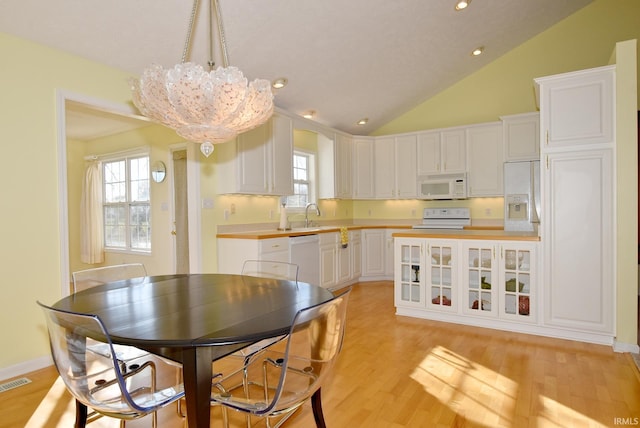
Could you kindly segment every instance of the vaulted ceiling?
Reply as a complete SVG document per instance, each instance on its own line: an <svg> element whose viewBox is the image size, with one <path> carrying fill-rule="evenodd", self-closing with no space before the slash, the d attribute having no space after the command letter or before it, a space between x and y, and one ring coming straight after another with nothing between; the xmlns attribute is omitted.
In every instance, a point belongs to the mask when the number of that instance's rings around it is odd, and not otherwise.
<svg viewBox="0 0 640 428"><path fill-rule="evenodd" d="M454 0L220 0L230 64L238 67L249 79L260 78L271 80L281 77L288 78L288 86L275 91L275 105L294 114L315 110L314 121L353 134L365 135L421 103L590 3L593 0L473 0L465 10L456 11ZM187 0L55 0L1 0L0 5L0 31L12 34L139 75L151 62L171 67L181 61L192 3ZM199 7L189 60L205 65L209 58L208 14L210 2L204 1ZM483 55L471 56L473 48L484 46ZM358 119L369 118L367 125L356 125ZM220 64L220 54L213 58Z"/></svg>

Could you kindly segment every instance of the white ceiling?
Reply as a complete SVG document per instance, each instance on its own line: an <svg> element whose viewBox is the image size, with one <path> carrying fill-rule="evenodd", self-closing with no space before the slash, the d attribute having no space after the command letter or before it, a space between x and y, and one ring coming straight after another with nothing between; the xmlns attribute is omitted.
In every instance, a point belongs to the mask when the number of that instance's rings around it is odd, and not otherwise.
<svg viewBox="0 0 640 428"><path fill-rule="evenodd" d="M416 106L593 1L589 0L474 0L466 11L454 11L455 0L220 0L230 64L239 67L249 79L287 77L290 84L274 93L277 107L298 114L314 109L317 122L352 134L365 135ZM0 31L16 35L139 75L151 62L170 67L180 62L192 3L188 0L55 0L0 0ZM208 4L206 0L200 6L190 60L204 65L208 59ZM471 49L484 45L485 53L479 57L470 56ZM364 117L370 118L366 126L358 126L355 122Z"/></svg>

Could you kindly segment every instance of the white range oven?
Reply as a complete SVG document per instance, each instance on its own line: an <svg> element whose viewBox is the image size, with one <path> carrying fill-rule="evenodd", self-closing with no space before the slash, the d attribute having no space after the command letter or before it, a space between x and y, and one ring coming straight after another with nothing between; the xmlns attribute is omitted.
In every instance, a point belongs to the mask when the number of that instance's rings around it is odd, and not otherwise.
<svg viewBox="0 0 640 428"><path fill-rule="evenodd" d="M470 213L470 208L425 208L423 211L423 216L422 223L412 227L415 229L461 229L471 224Z"/></svg>

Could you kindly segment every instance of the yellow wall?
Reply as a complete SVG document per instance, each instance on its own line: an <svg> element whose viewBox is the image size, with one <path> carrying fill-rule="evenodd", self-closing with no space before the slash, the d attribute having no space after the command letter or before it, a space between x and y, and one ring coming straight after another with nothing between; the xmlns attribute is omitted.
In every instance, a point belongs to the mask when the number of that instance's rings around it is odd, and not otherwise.
<svg viewBox="0 0 640 428"><path fill-rule="evenodd" d="M638 66L637 39L618 43L615 50L616 76L616 178L617 182L616 209L617 246L616 253L617 318L616 323L617 339L623 343L637 343L637 334L638 306L637 302L638 284L637 254L638 236L638 150L637 117L638 104L637 97L632 95L638 92L637 77Z"/></svg>
<svg viewBox="0 0 640 428"><path fill-rule="evenodd" d="M0 69L0 116L2 135L3 166L0 170L0 180L3 184L0 211L0 222L4 228L0 249L0 300L3 306L0 316L0 347L0 369L49 355L43 315L35 302L53 303L61 297L61 263L59 227L59 213L56 90L61 89L123 104L130 100L131 96L126 80L130 76L117 70L14 37L0 33L0 51L4 57Z"/></svg>

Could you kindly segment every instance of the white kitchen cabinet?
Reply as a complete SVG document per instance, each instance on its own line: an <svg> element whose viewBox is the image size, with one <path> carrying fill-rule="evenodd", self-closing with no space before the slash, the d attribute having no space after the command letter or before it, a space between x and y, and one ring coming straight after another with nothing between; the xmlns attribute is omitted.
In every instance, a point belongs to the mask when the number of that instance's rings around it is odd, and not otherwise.
<svg viewBox="0 0 640 428"><path fill-rule="evenodd" d="M353 195L353 170L352 166L353 148L353 140L351 136L340 134L336 134L336 151L335 164L338 166L335 170L337 187L336 192L337 198L344 199L352 199Z"/></svg>
<svg viewBox="0 0 640 428"><path fill-rule="evenodd" d="M545 324L608 334L614 334L615 305L614 274L614 235L613 218L615 186L613 180L613 149L544 153L544 163L542 176L543 238L544 246Z"/></svg>
<svg viewBox="0 0 640 428"><path fill-rule="evenodd" d="M345 248L338 242L336 246L336 253L337 275L337 283L340 284L349 282L351 280L352 272L352 249L350 245Z"/></svg>
<svg viewBox="0 0 640 428"><path fill-rule="evenodd" d="M336 261L338 237L339 233L323 233L319 235L320 265L320 287L329 288L335 287L338 282L337 275L337 265Z"/></svg>
<svg viewBox="0 0 640 428"><path fill-rule="evenodd" d="M219 273L228 273L237 274L241 273L244 261L249 259L258 260L269 260L287 262L289 261L289 237L277 237L279 238L259 239L247 239L217 238L218 268Z"/></svg>
<svg viewBox="0 0 640 428"><path fill-rule="evenodd" d="M381 137L374 140L374 190L376 199L395 199L395 137Z"/></svg>
<svg viewBox="0 0 640 428"><path fill-rule="evenodd" d="M499 287L498 291L500 300L499 305L499 317L516 321L527 322L535 322L537 318L537 303L538 289L537 270L538 266L537 259L537 244L508 241L499 243L500 256L498 260L499 264L499 278L497 283Z"/></svg>
<svg viewBox="0 0 640 428"><path fill-rule="evenodd" d="M366 278L383 278L385 275L385 252L386 240L385 229L366 229L362 231L362 276Z"/></svg>
<svg viewBox="0 0 640 428"><path fill-rule="evenodd" d="M275 113L270 120L263 125L239 135L235 141L216 146L214 154L217 158L216 168L219 175L218 188L220 193L233 193L267 195L288 195L293 193L292 163L293 155L293 138L292 119Z"/></svg>
<svg viewBox="0 0 640 428"><path fill-rule="evenodd" d="M544 278L544 325L566 328L613 338L615 331L614 195L616 191L614 173L615 118L615 65L536 79L539 86L541 131L541 147L542 229Z"/></svg>
<svg viewBox="0 0 640 428"><path fill-rule="evenodd" d="M403 135L395 137L384 137L376 138L374 144L374 193L376 199L408 199L417 197L416 154L416 145L417 139L415 135Z"/></svg>
<svg viewBox="0 0 640 428"><path fill-rule="evenodd" d="M422 239L408 238L398 238L395 242L395 248L394 252L396 269L394 278L395 282L395 305L398 306L425 308L425 298L426 283L425 276L427 271L425 267L425 241Z"/></svg>
<svg viewBox="0 0 640 428"><path fill-rule="evenodd" d="M395 188L394 194L397 199L412 199L417 197L417 162L416 158L417 150L417 139L416 135L402 135L395 138L395 154L394 158L395 164L395 178L394 182Z"/></svg>
<svg viewBox="0 0 640 428"><path fill-rule="evenodd" d="M362 240L361 236L362 234L361 230L353 230L349 232L349 246L351 249L351 273L350 280L358 280L362 274Z"/></svg>
<svg viewBox="0 0 640 428"><path fill-rule="evenodd" d="M374 199L375 195L374 188L374 142L373 138L363 138L359 137L354 140L354 154L353 195L353 199Z"/></svg>
<svg viewBox="0 0 640 428"><path fill-rule="evenodd" d="M445 241L437 239L429 240L425 240L426 254L427 282L426 288L427 294L426 305L428 309L436 309L440 311L454 312L458 310L459 306L458 301L458 290L459 286L458 275L458 243L453 241Z"/></svg>
<svg viewBox="0 0 640 428"><path fill-rule="evenodd" d="M498 250L498 242L477 240L478 241L465 241L463 245L463 263L464 269L462 273L462 282L464 291L463 304L463 312L469 314L487 316L496 316L498 312L498 263L496 255Z"/></svg>
<svg viewBox="0 0 640 428"><path fill-rule="evenodd" d="M615 130L615 66L602 67L534 79L538 85L540 114L540 121L543 143L543 149L577 146L583 146L587 144L606 144L614 142Z"/></svg>
<svg viewBox="0 0 640 428"><path fill-rule="evenodd" d="M537 112L505 116L501 117L503 131L504 147L504 161L508 162L515 161L540 160L540 114Z"/></svg>
<svg viewBox="0 0 640 428"><path fill-rule="evenodd" d="M503 196L503 131L501 122L469 126L466 131L467 140L466 142L468 167L467 181L468 197Z"/></svg>
<svg viewBox="0 0 640 428"><path fill-rule="evenodd" d="M430 131L417 134L417 175L428 175L444 173L462 173L466 172L466 143L465 130L462 128L454 128L450 129Z"/></svg>
<svg viewBox="0 0 640 428"><path fill-rule="evenodd" d="M394 248L394 239L393 234L402 230L398 229L385 229L384 262L384 274L385 278L393 278L395 269Z"/></svg>

